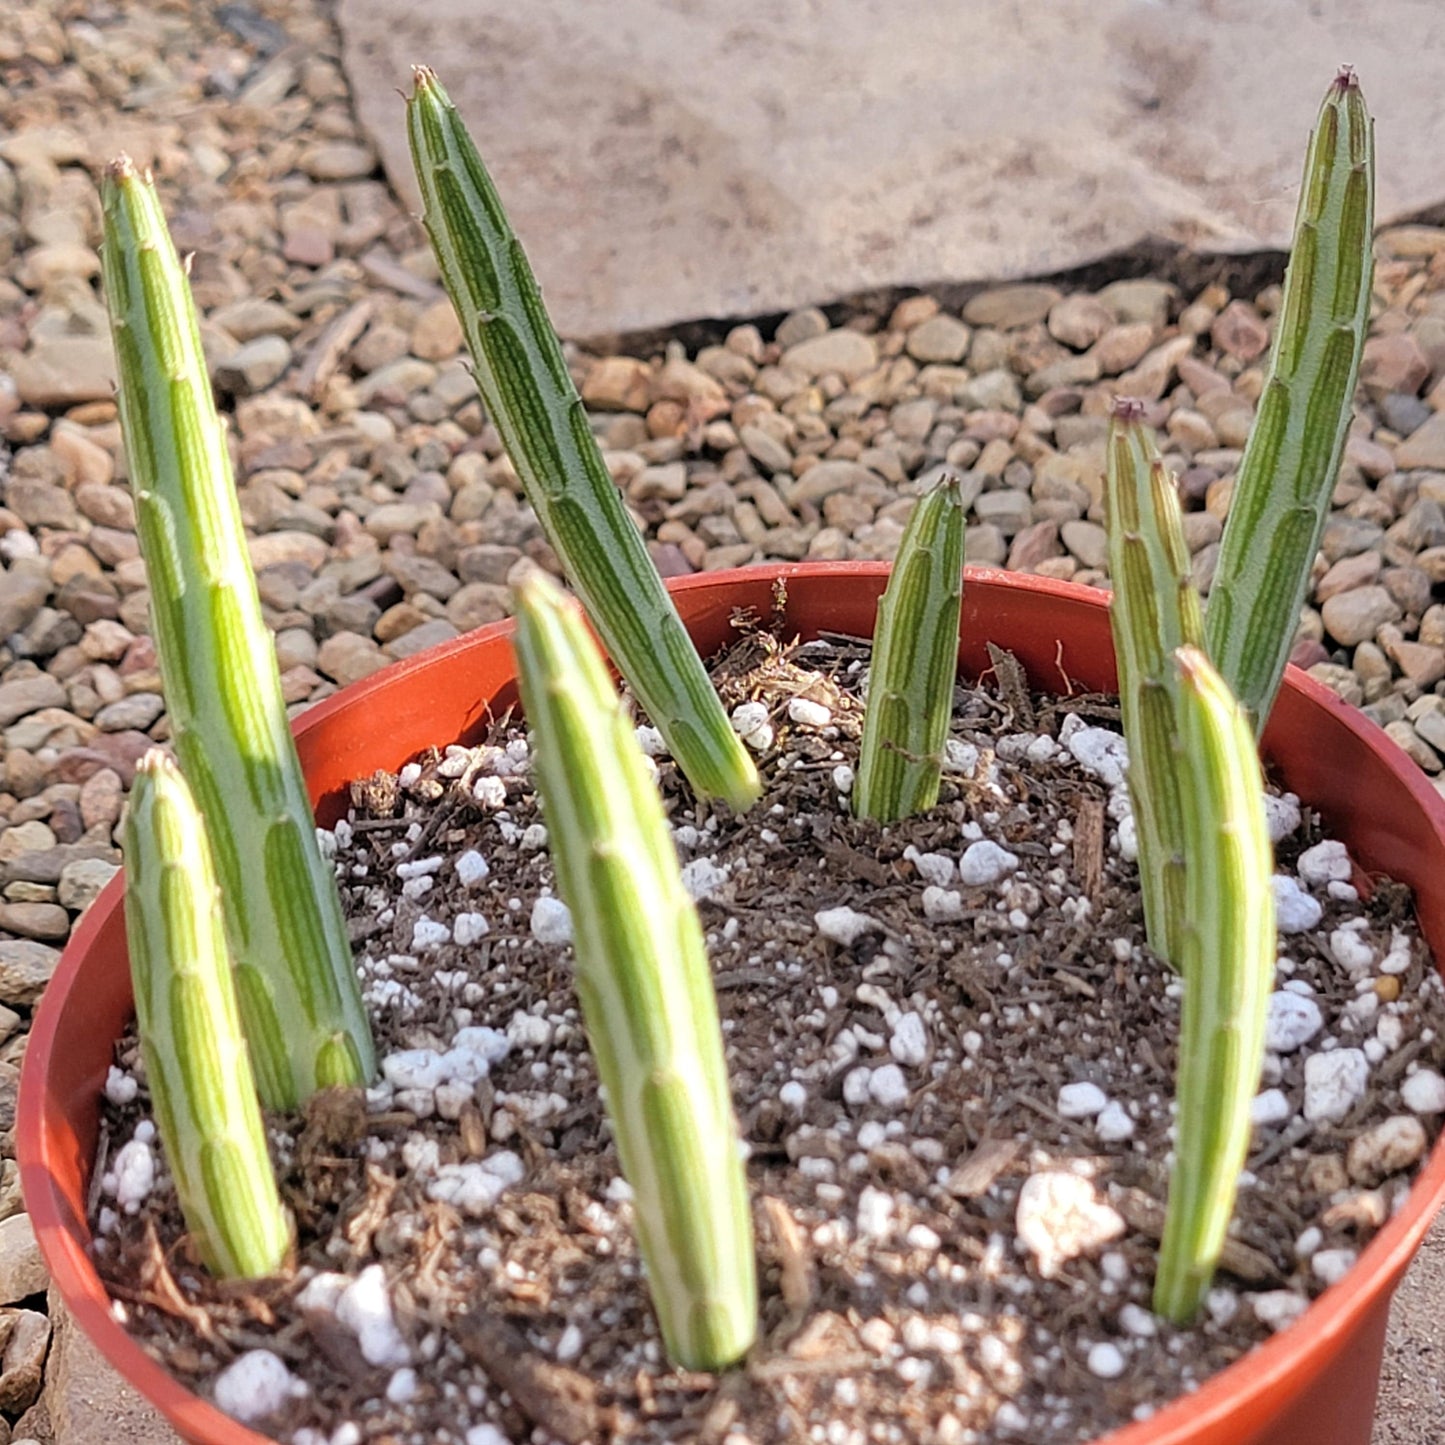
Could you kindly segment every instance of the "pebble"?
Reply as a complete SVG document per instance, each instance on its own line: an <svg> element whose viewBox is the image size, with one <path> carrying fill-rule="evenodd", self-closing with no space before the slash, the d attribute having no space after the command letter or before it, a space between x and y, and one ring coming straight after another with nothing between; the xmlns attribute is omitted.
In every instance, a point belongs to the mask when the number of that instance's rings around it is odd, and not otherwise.
<svg viewBox="0 0 1445 1445"><path fill-rule="evenodd" d="M1353 1181L1366 1187L1374 1187L1388 1177L1411 1167L1423 1157L1428 1147L1428 1140L1423 1126L1414 1114L1392 1116L1366 1130L1351 1142L1346 1158L1347 1171Z"/></svg>
<svg viewBox="0 0 1445 1445"><path fill-rule="evenodd" d="M850 328L839 328L799 342L783 351L781 364L813 379L834 373L848 383L855 380L876 367L878 360L876 345L872 338Z"/></svg>

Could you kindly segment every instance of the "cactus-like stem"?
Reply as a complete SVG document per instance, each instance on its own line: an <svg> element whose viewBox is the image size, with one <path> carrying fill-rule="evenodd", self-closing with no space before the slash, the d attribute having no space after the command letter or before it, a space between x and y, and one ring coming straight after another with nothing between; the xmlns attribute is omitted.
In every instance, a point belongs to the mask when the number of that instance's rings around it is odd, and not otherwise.
<svg viewBox="0 0 1445 1445"><path fill-rule="evenodd" d="M1175 653L1180 677L1180 789L1185 824L1187 925L1182 932L1180 965L1184 987L1177 1081L1177 1143L1154 1295L1154 1311L1182 1325L1194 1317L1210 1284L1226 1234L1251 1133L1250 1107L1261 1076L1268 997L1272 984L1276 946L1271 849L1264 812L1262 772L1248 719L1202 651L1186 646Z"/></svg>
<svg viewBox="0 0 1445 1445"><path fill-rule="evenodd" d="M109 168L103 186L105 288L120 379L118 402L137 510L137 528L149 584L153 629L176 751L204 817L221 885L244 1022L263 1101L271 1108L292 1108L324 1085L368 1083L374 1072L374 1052L334 879L319 850L309 801L287 720L273 644L264 623L232 478L225 437L216 412L189 288L152 183L123 158Z"/></svg>
<svg viewBox="0 0 1445 1445"><path fill-rule="evenodd" d="M1293 645L1315 555L1327 516L1347 434L1368 319L1373 269L1374 148L1372 123L1353 73L1346 68L1331 85L1310 143L1269 372L1236 481L1206 616L1208 652L1250 716L1257 733L1263 731Z"/></svg>
<svg viewBox="0 0 1445 1445"><path fill-rule="evenodd" d="M219 1278L254 1278L278 1272L290 1247L290 1227L273 1176L247 1048L241 1030L214 869L202 819L180 771L161 751L152 750L138 767L124 827L126 873L125 920L142 1053L156 1121L187 1225L204 1263Z"/></svg>
<svg viewBox="0 0 1445 1445"><path fill-rule="evenodd" d="M523 706L533 736L536 783L545 809L560 893L573 917L578 990L625 1177L632 1187L640 1246L668 1355L684 1368L715 1370L731 1365L749 1349L755 1336L758 1305L750 1209L729 1092L716 1000L697 913L683 886L665 815L631 726L576 606L538 575L518 589L516 647Z"/></svg>
<svg viewBox="0 0 1445 1445"><path fill-rule="evenodd" d="M950 473L917 504L905 529L887 588L879 603L854 802L856 815L887 823L928 810L937 802L957 668L960 612L963 591L964 509L958 478Z"/></svg>
<svg viewBox="0 0 1445 1445"><path fill-rule="evenodd" d="M483 162L450 100L430 70L418 67L406 114L412 157L424 204L423 218L474 362L477 386L545 533L611 657L660 731L685 776L700 794L724 799L739 812L749 807L762 790L755 767L728 720L603 460L523 249L513 232Z"/></svg>
<svg viewBox="0 0 1445 1445"><path fill-rule="evenodd" d="M1139 873L1149 945L1161 957L1178 967L1180 934L1184 923L1184 830L1178 776L1177 672L1172 653L1185 644L1202 647L1204 630L1201 602L1192 580L1175 483L1160 458L1138 402L1123 397L1115 402L1108 443L1105 494L1110 570L1114 586L1110 614L1118 671L1122 720L1129 751L1128 781L1138 842Z"/></svg>

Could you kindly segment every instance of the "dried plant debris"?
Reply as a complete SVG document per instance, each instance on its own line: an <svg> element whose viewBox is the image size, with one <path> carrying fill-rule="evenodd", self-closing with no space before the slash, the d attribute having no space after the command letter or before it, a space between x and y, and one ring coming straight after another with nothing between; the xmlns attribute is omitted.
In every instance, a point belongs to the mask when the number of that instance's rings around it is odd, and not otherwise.
<svg viewBox="0 0 1445 1445"><path fill-rule="evenodd" d="M1401 887L1369 883L1293 797L1272 798L1282 936L1257 1127L1225 1265L1198 1328L1178 1332L1147 1310L1167 1181L1179 984L1144 947L1115 709L1108 699L1036 697L996 658L997 683L959 688L939 807L887 829L853 819L849 808L867 647L847 638L788 645L752 630L713 673L768 782L764 803L743 819L691 801L651 728L638 729L665 793L686 878L707 928L755 1207L763 1290L763 1341L745 1367L724 1377L679 1373L663 1361L572 987L566 908L556 897L522 731L502 725L480 749L450 748L353 787L351 816L330 837L383 1062L384 1081L367 1095L326 1097L304 1118L271 1120L285 1199L301 1224L295 1275L259 1288L218 1287L196 1267L153 1136L133 1042L124 1045L109 1084L96 1256L131 1330L193 1388L290 1445L351 1442L660 1441L1082 1442L1151 1412L1288 1323L1351 1263L1406 1190L1445 1113L1441 988Z"/></svg>

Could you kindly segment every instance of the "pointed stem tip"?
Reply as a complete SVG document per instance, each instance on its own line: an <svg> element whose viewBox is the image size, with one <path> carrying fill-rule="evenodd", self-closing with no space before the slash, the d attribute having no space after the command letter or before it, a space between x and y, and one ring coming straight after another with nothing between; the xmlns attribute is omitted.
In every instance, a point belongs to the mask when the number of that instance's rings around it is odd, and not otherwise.
<svg viewBox="0 0 1445 1445"><path fill-rule="evenodd" d="M121 181L133 178L137 174L134 162L128 154L121 152L114 157L106 164L105 173L108 178L117 181Z"/></svg>
<svg viewBox="0 0 1445 1445"><path fill-rule="evenodd" d="M1112 402L1111 415L1122 423L1139 423L1143 421L1145 410L1145 405L1142 399L1128 396L1115 396Z"/></svg>
<svg viewBox="0 0 1445 1445"><path fill-rule="evenodd" d="M1340 64L1333 83L1335 88L1343 92L1358 88L1359 83L1353 65L1349 64Z"/></svg>

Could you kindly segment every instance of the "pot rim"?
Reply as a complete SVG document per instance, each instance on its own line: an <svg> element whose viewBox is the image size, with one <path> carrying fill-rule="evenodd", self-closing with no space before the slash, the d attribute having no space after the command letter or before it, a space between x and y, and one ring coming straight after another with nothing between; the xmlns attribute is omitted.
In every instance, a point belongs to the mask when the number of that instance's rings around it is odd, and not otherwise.
<svg viewBox="0 0 1445 1445"><path fill-rule="evenodd" d="M50 1141L42 1141L44 1080L66 1000L106 918L122 905L124 874L118 873L81 917L35 1010L20 1077L16 1138L23 1196L51 1281L71 1316L112 1365L150 1401L164 1401L171 1419L198 1438L226 1439L232 1445L267 1445L267 1439L189 1390L160 1366L110 1314L111 1301L80 1240L68 1227L69 1213L45 1163ZM1227 1421L1243 1399L1251 1399L1304 1371L1320 1344L1352 1330L1383 1293L1392 1292L1445 1200L1445 1137L1442 1132L1397 1213L1373 1237L1344 1277L1315 1300L1297 1322L1205 1380L1198 1390L1163 1404L1149 1420L1123 1425L1094 1441L1094 1445L1177 1445L1208 1423ZM1376 755L1406 790L1433 833L1445 838L1445 800L1378 726L1300 669L1289 666L1284 685L1343 726L1357 745ZM510 617L461 635L380 670L307 709L294 723L298 739L379 688L395 688L513 630ZM765 564L669 579L668 591L681 595L776 579L850 580L887 578L892 566L886 562L805 562ZM967 567L966 582L1021 590L1102 609L1108 606L1109 591L992 568Z"/></svg>

